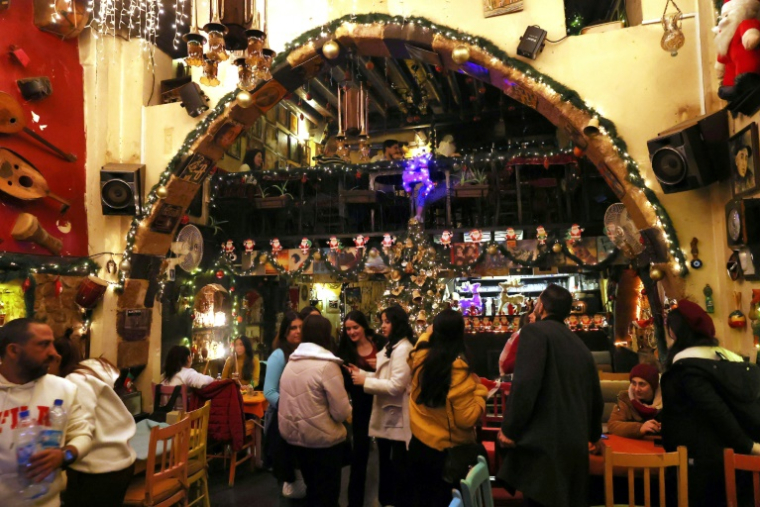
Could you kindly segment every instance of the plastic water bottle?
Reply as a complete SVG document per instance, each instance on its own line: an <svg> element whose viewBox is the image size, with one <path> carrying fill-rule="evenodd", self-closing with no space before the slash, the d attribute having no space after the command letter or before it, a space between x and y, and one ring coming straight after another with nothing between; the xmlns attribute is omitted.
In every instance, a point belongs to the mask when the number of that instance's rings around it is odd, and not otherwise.
<svg viewBox="0 0 760 507"><path fill-rule="evenodd" d="M20 494L23 499L32 500L40 497L48 492L48 486L44 483L35 483L27 477L26 473L30 466L30 460L37 450L37 443L38 429L36 424L29 416L29 410L20 411L20 418L15 435L15 445L17 460L17 475L20 488Z"/></svg>
<svg viewBox="0 0 760 507"><path fill-rule="evenodd" d="M218 373L216 379L217 381L221 381L222 379L221 373Z"/></svg>
<svg viewBox="0 0 760 507"><path fill-rule="evenodd" d="M49 427L42 427L38 433L37 442L40 450L57 449L61 448L63 432L67 421L67 414L63 406L63 401L59 399L55 399L54 405L50 410L48 415L49 423ZM44 482L48 483L52 483L56 476L57 472L53 472L45 478Z"/></svg>

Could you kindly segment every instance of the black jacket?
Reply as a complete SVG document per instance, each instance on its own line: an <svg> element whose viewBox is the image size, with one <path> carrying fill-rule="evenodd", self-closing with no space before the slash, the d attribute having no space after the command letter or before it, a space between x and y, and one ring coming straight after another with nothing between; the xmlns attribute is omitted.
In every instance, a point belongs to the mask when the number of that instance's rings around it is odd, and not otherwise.
<svg viewBox="0 0 760 507"><path fill-rule="evenodd" d="M689 461L689 480L690 506L716 506L725 504L725 491L723 465L723 450L731 447L736 453L749 454L754 442L760 442L760 368L749 363L697 358L685 358L674 363L661 379L663 409L661 413L663 445L667 451L673 451L679 446L687 446Z"/></svg>
<svg viewBox="0 0 760 507"><path fill-rule="evenodd" d="M525 326L521 332L512 386L502 430L507 437L515 441L517 447L507 451L498 476L511 487L521 491L526 497L549 507L587 506L587 487L589 471L588 442L595 442L600 438L603 403L600 385L592 355L584 343L561 322L550 317L545 320Z"/></svg>

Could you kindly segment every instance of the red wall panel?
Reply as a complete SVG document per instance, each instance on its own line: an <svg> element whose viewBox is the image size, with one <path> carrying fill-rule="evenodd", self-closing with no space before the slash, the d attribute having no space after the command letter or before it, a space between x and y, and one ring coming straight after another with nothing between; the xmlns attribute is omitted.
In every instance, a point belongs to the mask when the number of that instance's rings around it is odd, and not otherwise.
<svg viewBox="0 0 760 507"><path fill-rule="evenodd" d="M71 207L65 215L59 215L60 205L52 199L42 199L34 201L20 201L0 192L0 251L42 254L50 254L47 250L29 242L16 242L10 234L19 213L26 212L35 215L49 233L61 239L63 243L62 255L84 256L88 255L87 225L84 205L85 185L85 158L86 150L84 106L83 72L79 60L77 39L64 41L53 35L38 30L33 23L33 2L29 0L12 0L8 10L0 12L0 90L8 93L18 100L24 109L27 126L67 153L74 153L79 160L71 164L58 157L40 143L24 133L9 135L0 134L0 146L15 151L35 165L44 176L52 192L71 202ZM23 100L16 84L17 79L47 75L54 89L52 95L40 101L28 103ZM26 68L15 62L8 53L10 45L20 46L28 55L30 62ZM56 226L56 221L68 221L71 225L71 231L65 234ZM33 123L32 112L39 116L39 123ZM0 180L0 190L5 183Z"/></svg>

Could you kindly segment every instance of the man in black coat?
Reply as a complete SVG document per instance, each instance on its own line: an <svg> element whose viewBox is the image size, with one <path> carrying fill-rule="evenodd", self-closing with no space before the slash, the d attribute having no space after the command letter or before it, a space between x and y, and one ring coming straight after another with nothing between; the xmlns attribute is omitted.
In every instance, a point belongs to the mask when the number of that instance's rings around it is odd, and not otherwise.
<svg viewBox="0 0 760 507"><path fill-rule="evenodd" d="M521 329L513 381L505 417L498 437L501 445L508 448L498 476L511 487L522 492L528 506L565 507L586 506L589 469L589 442L597 442L601 435L601 421L604 405L598 376L591 353L581 340L565 326L564 320L570 313L572 297L568 290L551 284L540 296L535 311L540 320Z"/></svg>

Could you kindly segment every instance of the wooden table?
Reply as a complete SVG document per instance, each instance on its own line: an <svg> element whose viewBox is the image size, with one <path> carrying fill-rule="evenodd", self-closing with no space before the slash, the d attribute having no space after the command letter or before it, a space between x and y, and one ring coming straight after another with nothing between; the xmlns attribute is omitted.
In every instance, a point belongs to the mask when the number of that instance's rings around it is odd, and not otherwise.
<svg viewBox="0 0 760 507"><path fill-rule="evenodd" d="M656 446L653 439L633 439L612 435L604 435L608 438L602 440L604 445L612 448L614 452L620 453L641 454L661 454L665 453L664 447ZM604 475L604 462L602 454L598 455L590 455L589 470L591 475ZM623 476L627 475L625 469L619 469L615 468L614 474Z"/></svg>

